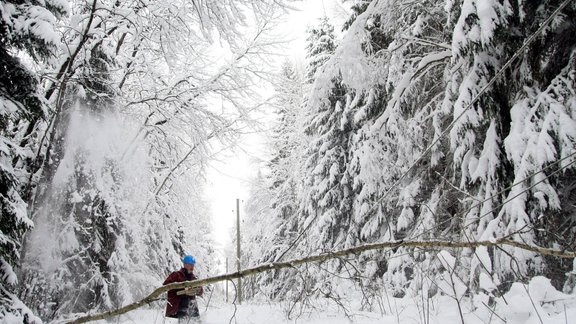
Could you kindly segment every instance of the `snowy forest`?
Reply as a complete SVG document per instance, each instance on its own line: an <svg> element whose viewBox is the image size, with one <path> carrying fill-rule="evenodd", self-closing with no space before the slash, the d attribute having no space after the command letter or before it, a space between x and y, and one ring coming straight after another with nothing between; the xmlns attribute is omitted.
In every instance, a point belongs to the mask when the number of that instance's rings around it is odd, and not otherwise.
<svg viewBox="0 0 576 324"><path fill-rule="evenodd" d="M202 279L220 274L205 193L207 166L223 150L236 147L244 134L262 127L254 114L272 114L276 117L268 141L270 154L253 180L244 208L242 269L269 263L270 270L243 278L242 293L245 299L283 303L287 319L321 308L319 300L335 305L348 314L354 306L363 311L391 311L390 299L418 299L422 309L443 295L453 301L459 323L473 323L464 315L474 313L481 323L521 323L504 296L527 294L526 305L534 308L535 323L545 323L544 315L576 314L576 28L576 0L340 0L348 15L341 26L326 16L308 28L304 65L280 56L283 39L274 27L299 0L226 0L210 1L0 0L0 323L62 323L86 315L114 310L142 299L159 286L168 274L181 266L181 257L191 251L203 262L197 273ZM376 243L393 243L392 248L374 249L276 270L274 264ZM529 282L542 288L528 294ZM415 323L432 323L425 316Z"/></svg>

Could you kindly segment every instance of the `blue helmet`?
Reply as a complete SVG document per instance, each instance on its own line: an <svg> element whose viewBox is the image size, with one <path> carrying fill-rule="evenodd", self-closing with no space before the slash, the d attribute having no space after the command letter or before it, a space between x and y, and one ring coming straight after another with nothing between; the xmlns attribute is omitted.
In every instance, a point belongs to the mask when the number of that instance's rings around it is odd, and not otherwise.
<svg viewBox="0 0 576 324"><path fill-rule="evenodd" d="M184 264L188 264L195 265L196 261L194 257L190 255L187 255L183 257L182 261Z"/></svg>

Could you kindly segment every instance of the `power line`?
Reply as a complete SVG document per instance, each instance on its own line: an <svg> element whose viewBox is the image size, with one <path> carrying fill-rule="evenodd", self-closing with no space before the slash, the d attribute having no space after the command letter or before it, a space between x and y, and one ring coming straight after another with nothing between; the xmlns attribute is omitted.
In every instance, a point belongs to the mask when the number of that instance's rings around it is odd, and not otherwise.
<svg viewBox="0 0 576 324"><path fill-rule="evenodd" d="M450 219L448 219L423 232L411 237L411 239L415 239L439 229L443 225L452 221L453 218L459 216L464 216L473 209L478 207L500 194L512 189L514 187L523 183L538 174L544 172L544 170L550 167L549 165L547 168L544 168L503 189L497 193L472 206ZM576 164L576 159L575 159L555 171L529 186L513 196L508 198L489 211L479 216L476 220L486 217L521 195L527 192L539 184L547 180L553 176L569 168L571 165ZM576 153L573 153L568 156L552 164L552 165L559 164L560 162L572 157L576 157ZM462 230L475 224L475 222L470 222L470 223L463 225L461 229Z"/></svg>
<svg viewBox="0 0 576 324"><path fill-rule="evenodd" d="M530 186L526 188L519 193L514 196L509 198L491 210L481 215L478 219L485 217L491 214L498 209L503 207L507 203L508 203L516 198L532 189L539 184L547 180L553 176L568 168L570 166L576 163L576 159L575 159L565 165L560 167L559 169L544 177ZM525 182L527 180L544 171L543 169L537 172L536 172L520 181L517 182L507 188L477 204L471 207L464 212L466 213L474 208L478 207L483 203L494 197L498 194L510 190L514 187ZM576 153L573 153L568 156L554 163L557 164L566 159L576 156ZM468 225L464 225L464 228L471 226L471 224L466 224Z"/></svg>
<svg viewBox="0 0 576 324"><path fill-rule="evenodd" d="M431 143L419 157L400 177L383 196L376 201L377 204L381 203L400 183L432 150L435 145L454 127L456 123L480 98L504 73L521 54L535 39L560 11L567 6L570 0L565 0L524 43L504 65L474 97L471 101L443 132ZM372 211L375 208L373 207L368 211Z"/></svg>

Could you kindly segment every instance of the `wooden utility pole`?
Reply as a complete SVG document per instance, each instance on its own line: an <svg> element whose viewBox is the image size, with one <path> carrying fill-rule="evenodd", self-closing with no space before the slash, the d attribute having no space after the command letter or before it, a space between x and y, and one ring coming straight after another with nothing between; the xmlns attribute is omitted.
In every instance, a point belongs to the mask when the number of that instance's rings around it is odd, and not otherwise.
<svg viewBox="0 0 576 324"><path fill-rule="evenodd" d="M240 220L239 203L239 199L236 199L237 224L237 271L240 272L241 270L241 255L240 234ZM242 278L238 277L237 284L237 294L238 304L241 304L242 300L242 290L241 279Z"/></svg>

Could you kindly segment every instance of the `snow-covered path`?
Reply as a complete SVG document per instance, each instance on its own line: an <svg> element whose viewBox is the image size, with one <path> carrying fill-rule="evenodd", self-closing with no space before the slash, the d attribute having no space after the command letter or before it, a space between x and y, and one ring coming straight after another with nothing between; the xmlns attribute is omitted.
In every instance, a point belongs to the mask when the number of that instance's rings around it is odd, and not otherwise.
<svg viewBox="0 0 576 324"><path fill-rule="evenodd" d="M202 311L201 320L191 320L189 324L222 324L226 323L247 324L266 324L270 323L277 324L348 324L352 323L373 324L441 324L462 323L455 306L437 309L430 312L429 316L422 316L426 313L422 309L418 309L413 305L399 305L396 313L381 314L370 312L360 312L356 311L348 318L343 312L333 309L315 310L314 313L308 313L288 320L283 312L281 305L250 304L239 305L234 315L234 305L217 304L210 307L206 313ZM550 314L546 312L540 312L541 322L536 312L530 311L531 305L524 305L526 312L519 312L515 314L505 314L508 324L572 324L576 318L576 308L567 309L567 313ZM176 324L177 320L164 318L162 310L158 309L139 310L123 316L119 320L116 318L108 322L100 322L99 324L109 323L128 324ZM464 314L465 324L473 324L490 323L494 324L505 323L495 315L491 317L484 311Z"/></svg>
<svg viewBox="0 0 576 324"><path fill-rule="evenodd" d="M236 312L233 305L220 304L211 306L207 312L201 311L201 320L191 320L189 324L197 324L195 323L208 324L235 323L242 324L275 323L282 324L286 323L321 324L378 323L395 323L396 321L391 322L383 320L383 317L375 313L363 312L355 312L353 316L349 319L342 312L326 310L318 311L311 314L303 314L299 317L287 319L280 305L276 305L254 304L250 303L237 306ZM119 322L115 321L110 321L110 323L132 324L132 323L151 324L176 324L178 320L172 319L164 319L162 310L152 310L151 309L137 311L129 315L123 316Z"/></svg>

